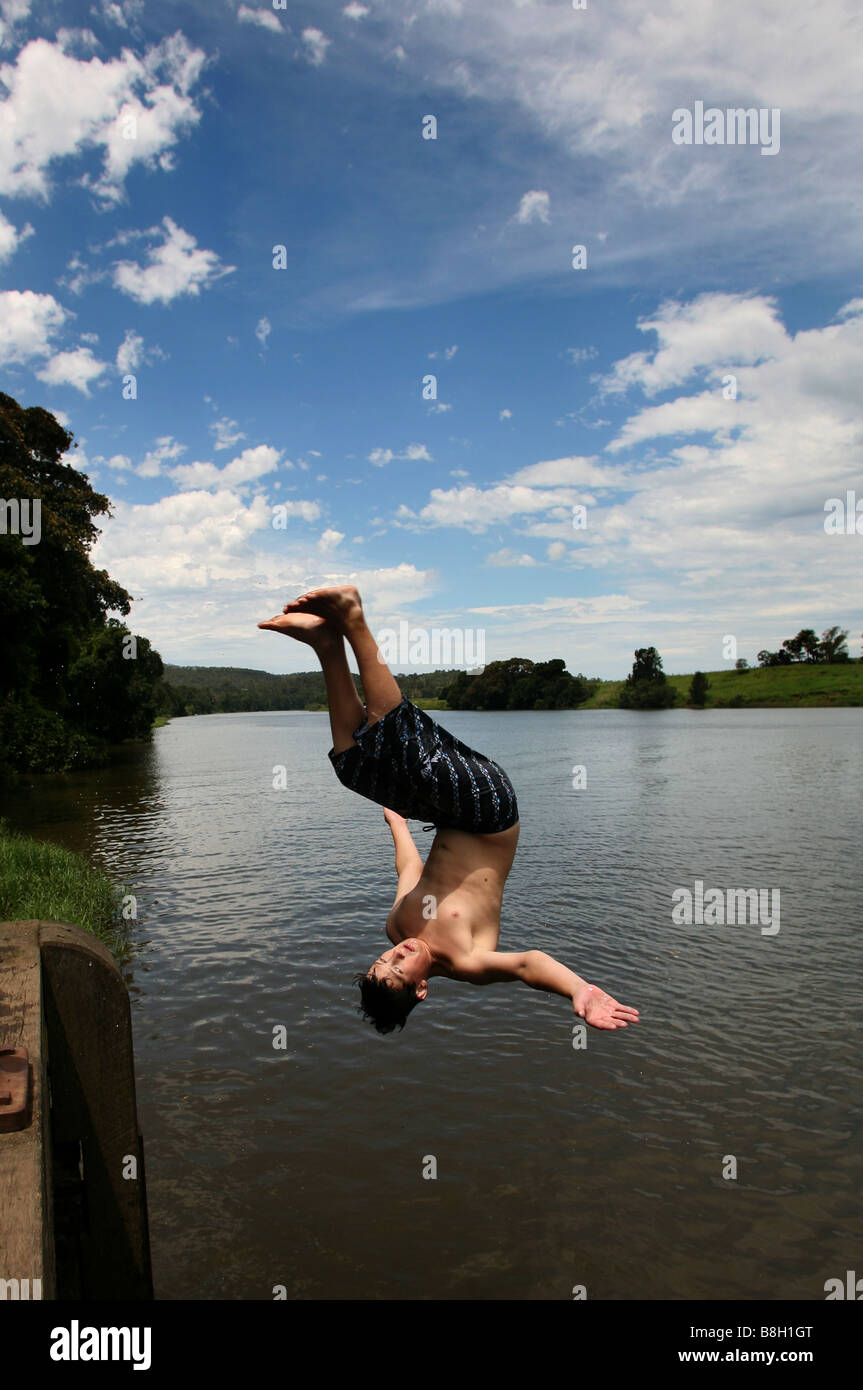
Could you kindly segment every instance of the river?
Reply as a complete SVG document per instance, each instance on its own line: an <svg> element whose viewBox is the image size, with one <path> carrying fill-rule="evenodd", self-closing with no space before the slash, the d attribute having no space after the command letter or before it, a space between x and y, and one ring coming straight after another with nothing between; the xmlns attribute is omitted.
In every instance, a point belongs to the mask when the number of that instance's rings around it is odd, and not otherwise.
<svg viewBox="0 0 863 1390"><path fill-rule="evenodd" d="M14 827L87 853L136 894L139 910L126 975L132 995L139 1115L144 1136L156 1297L167 1299L317 1299L570 1299L582 1287L589 1299L824 1299L824 1282L860 1265L862 940L863 709L669 711L663 712L443 713L440 721L507 768L520 798L522 837L504 900L501 949L543 948L642 1013L640 1024L611 1034L588 1030L580 1048L570 1001L515 985L481 989L437 979L403 1032L380 1038L358 1017L352 976L388 946L382 931L395 886L390 835L378 808L341 788L327 760L327 715L299 712L178 718L108 769L32 782L0 803ZM779 919L708 925L672 921L673 893L708 888L778 890Z"/></svg>

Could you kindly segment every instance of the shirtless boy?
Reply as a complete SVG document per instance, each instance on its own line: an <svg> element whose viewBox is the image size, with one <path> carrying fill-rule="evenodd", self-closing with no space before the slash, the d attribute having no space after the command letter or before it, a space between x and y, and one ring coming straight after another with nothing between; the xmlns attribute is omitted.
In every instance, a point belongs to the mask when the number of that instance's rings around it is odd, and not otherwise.
<svg viewBox="0 0 863 1390"><path fill-rule="evenodd" d="M620 1003L541 950L498 952L502 896L519 837L518 807L512 785L499 765L468 748L405 698L385 663L365 620L358 590L350 586L309 591L259 627L288 635L311 645L320 660L326 684L333 743L329 756L340 782L382 806L394 840L398 888L385 928L392 946L358 977L364 1016L382 1034L403 1026L415 1004L427 997L429 980L439 975L476 986L520 981L533 988L569 997L576 1015L597 1029L618 1029L638 1020L638 1011ZM408 829L407 818L426 820L436 832L425 866ZM345 639L354 651L366 700L363 708L346 661Z"/></svg>

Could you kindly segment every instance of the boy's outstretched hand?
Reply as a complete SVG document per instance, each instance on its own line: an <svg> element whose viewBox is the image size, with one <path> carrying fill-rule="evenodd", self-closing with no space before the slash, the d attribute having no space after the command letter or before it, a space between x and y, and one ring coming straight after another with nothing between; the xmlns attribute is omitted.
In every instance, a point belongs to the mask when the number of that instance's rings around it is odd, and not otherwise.
<svg viewBox="0 0 863 1390"><path fill-rule="evenodd" d="M592 1026L599 1029L617 1029L639 1021L639 1013L636 1009L623 1005L599 988L585 984L578 987L572 997L574 1012Z"/></svg>

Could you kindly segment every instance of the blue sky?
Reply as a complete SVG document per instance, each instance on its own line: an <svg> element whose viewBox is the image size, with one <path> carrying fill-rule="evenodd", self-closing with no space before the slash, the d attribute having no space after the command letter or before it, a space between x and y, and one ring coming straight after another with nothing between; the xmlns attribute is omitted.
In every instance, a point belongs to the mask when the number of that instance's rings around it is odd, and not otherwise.
<svg viewBox="0 0 863 1390"><path fill-rule="evenodd" d="M311 584L357 582L373 626L483 630L486 658L563 656L570 670L611 677L627 673L635 646L657 645L669 671L721 668L726 635L749 660L804 626L844 625L859 655L863 535L825 533L825 502L862 487L861 18L852 0L809 5L747 0L661 6L500 0L287 4L0 1L0 386L21 402L50 408L80 441L71 457L114 502L94 558L135 595L132 622L172 662L308 670L307 651L254 627ZM673 141L673 113L696 106L774 113L775 153L759 139L699 145ZM423 378L437 377L437 399L423 399ZM574 245L586 247L585 268L572 268ZM426 116L437 120L436 139L422 138Z"/></svg>

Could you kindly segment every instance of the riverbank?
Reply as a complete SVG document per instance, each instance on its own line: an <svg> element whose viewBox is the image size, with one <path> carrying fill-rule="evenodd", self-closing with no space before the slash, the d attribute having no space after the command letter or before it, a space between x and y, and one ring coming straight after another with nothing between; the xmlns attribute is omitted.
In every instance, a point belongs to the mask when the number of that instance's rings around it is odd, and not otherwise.
<svg viewBox="0 0 863 1390"><path fill-rule="evenodd" d="M831 665L801 663L783 667L759 667L740 672L730 669L706 672L709 684L704 708L750 708L863 706L863 662L852 661ZM581 710L618 708L623 681L603 681L593 696L577 708ZM692 678L690 674L668 675L667 682L677 690L677 707L687 706Z"/></svg>
<svg viewBox="0 0 863 1390"><path fill-rule="evenodd" d="M0 920L8 921L38 919L69 923L88 931L107 946L115 956L123 955L127 937L126 925L121 916L124 892L82 856L53 844L21 835L11 830L5 821L0 821Z"/></svg>

